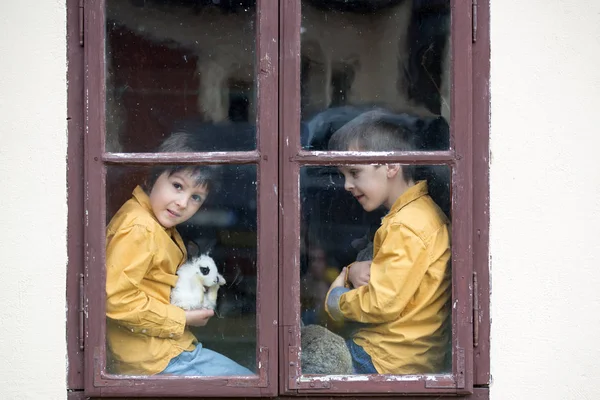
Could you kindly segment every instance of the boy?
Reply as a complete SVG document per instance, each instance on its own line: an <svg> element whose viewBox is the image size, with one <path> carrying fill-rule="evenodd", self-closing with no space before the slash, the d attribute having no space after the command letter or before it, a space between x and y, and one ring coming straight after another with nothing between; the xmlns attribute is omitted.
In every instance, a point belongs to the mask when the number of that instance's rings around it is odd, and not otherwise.
<svg viewBox="0 0 600 400"><path fill-rule="evenodd" d="M200 208L213 185L212 167L186 165L182 166L155 166L144 184L135 188L132 198L126 202L112 218L107 228L106 245L107 339L114 365L110 366L119 374L142 375L164 374L210 376L233 375L252 375L252 372L224 356L201 346L188 328L192 326L205 326L213 314L212 310L203 309L186 311L170 303L170 294L177 281L176 269L186 261L187 251L175 226L191 218ZM164 142L159 151L181 152L189 151L189 134L176 133Z"/></svg>
<svg viewBox="0 0 600 400"><path fill-rule="evenodd" d="M356 373L410 374L443 372L449 340L449 304L451 297L450 274L450 223L445 215L428 194L426 181L414 181L415 166L394 164L379 165L351 165L338 167L345 179L345 189L350 192L368 213L383 205L388 211L375 235L372 262L356 262L345 268L331 285L326 300L326 310L334 320L350 320L363 323L347 342ZM352 120L334 134L329 143L329 149L339 151L414 151L412 133L394 121L393 116L381 111L370 111ZM354 289L345 288L352 284Z"/></svg>

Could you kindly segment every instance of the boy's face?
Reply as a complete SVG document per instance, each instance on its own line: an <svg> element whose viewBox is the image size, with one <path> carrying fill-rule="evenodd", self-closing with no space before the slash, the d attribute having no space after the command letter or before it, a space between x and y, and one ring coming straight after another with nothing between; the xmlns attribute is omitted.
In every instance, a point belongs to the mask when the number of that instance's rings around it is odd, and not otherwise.
<svg viewBox="0 0 600 400"><path fill-rule="evenodd" d="M182 170L169 175L168 171L159 176L150 193L149 198L153 213L161 225L166 228L170 228L186 221L196 213L205 200L208 194L207 186L198 186L193 176L189 174L186 170Z"/></svg>
<svg viewBox="0 0 600 400"><path fill-rule="evenodd" d="M344 175L344 186L345 190L349 191L361 205L365 211L369 212L374 210L383 205L389 209L396 199L395 195L392 191L389 180L395 177L398 171L387 165L349 165L339 167L340 172Z"/></svg>

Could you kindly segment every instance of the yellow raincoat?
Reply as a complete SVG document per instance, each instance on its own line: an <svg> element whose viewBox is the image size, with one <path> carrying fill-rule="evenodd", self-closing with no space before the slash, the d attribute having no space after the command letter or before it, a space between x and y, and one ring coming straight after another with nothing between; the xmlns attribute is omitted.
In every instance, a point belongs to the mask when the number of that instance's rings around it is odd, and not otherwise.
<svg viewBox="0 0 600 400"><path fill-rule="evenodd" d="M329 292L326 302L327 311L333 319L344 319L366 323L353 336L354 342L361 347L371 356L373 364L380 374L440 373L444 371L446 355L449 345L451 284L449 260L451 256L450 241L450 222L428 194L427 182L420 181L400 196L383 219L374 239L374 249L369 284L350 291L334 290Z"/></svg>
<svg viewBox="0 0 600 400"><path fill-rule="evenodd" d="M117 373L131 375L146 375L162 372L171 359L185 350L192 351L195 347L196 339L190 331L185 329L185 313L183 309L170 304L170 293L177 281L176 270L186 260L187 254L181 237L175 228L164 229L152 214L148 196L138 185L133 193L133 197L122 206L112 219L107 228L106 245L107 338L114 365L108 365Z"/></svg>

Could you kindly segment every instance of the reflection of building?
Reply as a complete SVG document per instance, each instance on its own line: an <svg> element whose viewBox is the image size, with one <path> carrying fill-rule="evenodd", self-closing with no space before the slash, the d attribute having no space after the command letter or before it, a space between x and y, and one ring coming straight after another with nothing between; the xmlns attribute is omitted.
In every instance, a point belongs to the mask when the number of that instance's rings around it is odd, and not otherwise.
<svg viewBox="0 0 600 400"><path fill-rule="evenodd" d="M345 102L350 104L373 103L384 104L393 109L407 108L410 104L403 68L407 63L408 53L408 30L411 18L411 0L407 0L373 14L324 11L305 4L302 10L302 61L304 69L303 85L304 111L309 114L329 107L334 101L339 102L340 92L345 92Z"/></svg>
<svg viewBox="0 0 600 400"><path fill-rule="evenodd" d="M115 1L108 1L107 10L107 19L126 27L140 36L155 42L162 43L168 48L183 49L187 54L185 61L195 65L196 72L200 78L197 89L198 108L206 121L221 121L227 118L230 100L228 94L231 86L251 86L254 78L254 56L255 16L254 9L242 8L237 12L224 14L216 7L204 7L197 11L189 7L163 5L158 7L146 6L138 7L129 1ZM252 101L249 106L255 106Z"/></svg>
<svg viewBox="0 0 600 400"><path fill-rule="evenodd" d="M109 109L116 120L109 125L121 132L132 129L122 123L133 116L123 114L122 108L131 108L120 101L124 91L135 90L166 96L172 101L176 91L185 97L185 107L191 115L191 107L205 121L244 120L255 121L255 63L254 36L256 28L254 7L239 7L226 11L216 6L192 7L185 2L178 6L171 6L159 1L137 6L138 2L115 0L108 2L109 38L107 42L109 81L108 93ZM370 12L353 12L348 2L343 10L322 10L325 4L337 5L335 1L312 3L321 5L318 9L304 2L301 36L302 97L303 115L307 116L331 106L347 104L381 104L395 110L411 110L422 115L440 114L439 106L423 97L423 91L438 92L426 96L439 98L440 87L448 87L447 82L441 82L442 60L446 32L448 28L447 11L439 6L434 10L415 2L421 8L413 10L413 0L389 0L381 3L387 7ZM123 75L127 69L127 58L135 59L136 63L151 64L154 56L160 71L139 71L132 84ZM119 144L127 148L127 139L108 141L119 150ZM163 86L170 80L180 82L171 87ZM429 15L436 15L435 23L427 23ZM150 83L159 77L163 87ZM143 51L142 41L150 51ZM195 106L189 101L196 98Z"/></svg>

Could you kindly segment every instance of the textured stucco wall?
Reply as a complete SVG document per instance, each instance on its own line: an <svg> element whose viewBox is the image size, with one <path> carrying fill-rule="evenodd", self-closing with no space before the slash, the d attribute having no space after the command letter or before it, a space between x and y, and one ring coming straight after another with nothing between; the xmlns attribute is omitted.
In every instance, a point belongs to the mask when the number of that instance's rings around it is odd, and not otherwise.
<svg viewBox="0 0 600 400"><path fill-rule="evenodd" d="M0 232L0 320L3 324L0 339L0 398L8 400L25 399L66 399L65 284L67 256L66 249L66 55L65 6L64 1L0 1L0 224L2 228Z"/></svg>
<svg viewBox="0 0 600 400"><path fill-rule="evenodd" d="M600 107L600 3L596 0L491 0L492 69L491 74L491 244L493 285L492 306L492 399L497 400L524 399L596 399L600 397L600 348L597 344L600 331L600 171L597 154L600 149L598 114Z"/></svg>

